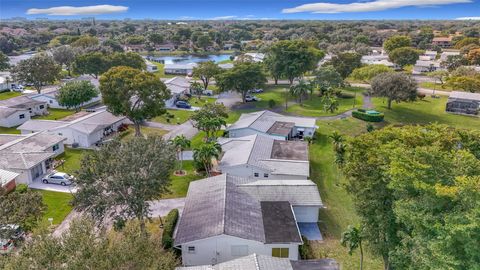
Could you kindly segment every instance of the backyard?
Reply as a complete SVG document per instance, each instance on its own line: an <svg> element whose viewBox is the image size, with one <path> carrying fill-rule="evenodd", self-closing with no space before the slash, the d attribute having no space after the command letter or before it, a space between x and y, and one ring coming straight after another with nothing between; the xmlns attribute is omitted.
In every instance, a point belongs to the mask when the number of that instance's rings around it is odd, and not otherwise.
<svg viewBox="0 0 480 270"><path fill-rule="evenodd" d="M9 128L5 127L0 127L0 134L19 134L21 133L20 130L17 130L17 127L13 127Z"/></svg>
<svg viewBox="0 0 480 270"><path fill-rule="evenodd" d="M11 98L16 97L21 95L21 93L19 92L8 91L6 92L0 92L0 100L10 99Z"/></svg>
<svg viewBox="0 0 480 270"><path fill-rule="evenodd" d="M66 173L75 175L75 172L79 169L80 169L81 164L81 160L83 156L83 154L91 150L68 148L66 146L64 153L63 153L55 158L58 160L63 160L65 161L61 165L56 168L59 171L66 172Z"/></svg>
<svg viewBox="0 0 480 270"><path fill-rule="evenodd" d="M75 114L75 110L57 109L53 108L49 108L48 110L49 114L47 115L37 116L33 117L34 119L41 120L61 120L61 119L71 115Z"/></svg>
<svg viewBox="0 0 480 270"><path fill-rule="evenodd" d="M183 161L183 168L188 174L184 176L180 176L172 175L171 178L171 182L170 189L171 193L165 195L161 198L172 198L185 197L187 193L189 184L190 182L204 178L205 178L205 174L198 174L195 172L194 163L193 161Z"/></svg>
<svg viewBox="0 0 480 270"><path fill-rule="evenodd" d="M47 207L43 215L43 220L48 222L48 218L53 218L53 224L56 225L61 223L65 218L72 210L72 207L70 203L73 197L70 193L56 192L52 191L40 190L35 191L42 194L43 201Z"/></svg>

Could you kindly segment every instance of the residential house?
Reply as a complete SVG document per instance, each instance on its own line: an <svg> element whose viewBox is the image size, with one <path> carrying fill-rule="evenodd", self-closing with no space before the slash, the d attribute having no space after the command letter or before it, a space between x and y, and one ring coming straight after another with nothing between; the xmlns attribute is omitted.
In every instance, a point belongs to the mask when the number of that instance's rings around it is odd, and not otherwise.
<svg viewBox="0 0 480 270"><path fill-rule="evenodd" d="M38 101L31 98L27 96L19 96L4 100L0 100L0 127L12 127L20 125L26 121L30 120L31 116L44 115L48 113L47 108L46 102Z"/></svg>
<svg viewBox="0 0 480 270"><path fill-rule="evenodd" d="M436 71L436 70L440 69L440 64L438 61L434 61L428 60L429 61L421 60L417 60L417 61L413 68L412 74L416 75L419 74Z"/></svg>
<svg viewBox="0 0 480 270"><path fill-rule="evenodd" d="M37 93L28 95L28 97L39 102L44 102L46 103L48 108L69 109L65 106L60 105L58 99L57 100L58 91L59 91L58 87L52 87L54 88L49 88L42 90L40 94ZM101 95L96 96L98 97L93 98L87 102L86 102L81 106L85 106L101 102Z"/></svg>
<svg viewBox="0 0 480 270"><path fill-rule="evenodd" d="M190 79L182 77L175 77L165 81L165 85L166 85L168 90L170 90L171 96L171 98L165 102L166 106L169 107L173 107L175 106L175 102L183 95L190 94Z"/></svg>
<svg viewBox="0 0 480 270"><path fill-rule="evenodd" d="M420 60L435 60L437 56L437 52L436 51L427 50L424 54L419 57L422 58L422 57L424 58Z"/></svg>
<svg viewBox="0 0 480 270"><path fill-rule="evenodd" d="M171 52L175 50L175 48L174 44L159 44L161 45L156 45L155 48L157 51L164 52Z"/></svg>
<svg viewBox="0 0 480 270"><path fill-rule="evenodd" d="M5 91L9 91L12 87L12 86L10 78L11 78L10 72L0 72L0 92Z"/></svg>
<svg viewBox="0 0 480 270"><path fill-rule="evenodd" d="M158 69L157 65L154 64L147 60L145 61L146 63L147 71L150 72L157 72L158 70Z"/></svg>
<svg viewBox="0 0 480 270"><path fill-rule="evenodd" d="M434 37L432 41L432 45L435 46L437 46L443 48L451 47L452 45L452 37L450 36L448 37Z"/></svg>
<svg viewBox="0 0 480 270"><path fill-rule="evenodd" d="M145 45L143 44L134 44L132 45L124 45L123 47L124 51L129 52L140 52L145 51Z"/></svg>
<svg viewBox="0 0 480 270"><path fill-rule="evenodd" d="M182 265L190 266L221 263L252 254L258 254L283 258L295 261L299 259L298 248L302 243L301 232L297 223L303 222L302 214L296 215L302 207L317 207L317 213L322 204L316 185L312 184L301 186L303 182L294 188L292 182L285 181L277 183L272 182L270 188L263 188L261 183L255 184L255 179L235 177L227 174L223 174L190 183L183 211L174 236L174 247L182 250ZM273 195L272 191L278 191L277 197ZM260 186L257 191L255 185Z"/></svg>
<svg viewBox="0 0 480 270"><path fill-rule="evenodd" d="M399 66L390 61L388 55L386 54L373 54L369 55L366 55L361 57L361 63L367 65L384 65L388 67L392 68L396 70L400 68Z"/></svg>
<svg viewBox="0 0 480 270"><path fill-rule="evenodd" d="M101 142L106 139L111 135L118 131L121 125L128 123L126 117L120 116L116 116L105 110L101 110L81 117L70 122L54 120L30 120L18 127L22 134L27 134L35 132L43 131L60 136L66 139L65 143L74 147L89 148Z"/></svg>
<svg viewBox="0 0 480 270"><path fill-rule="evenodd" d="M167 74L186 75L191 75L193 72L193 68L197 66L197 64L195 63L190 63L186 64L165 64L164 67L164 73Z"/></svg>
<svg viewBox="0 0 480 270"><path fill-rule="evenodd" d="M222 156L216 170L220 172L242 177L250 177L254 179L308 179L309 175L308 143L300 141L293 141L277 140L268 136L257 134L248 136L235 138L219 138L219 143L222 147Z"/></svg>
<svg viewBox="0 0 480 270"><path fill-rule="evenodd" d="M340 270L338 263L333 259L326 259L306 260L292 261L286 258L281 258L258 254L255 253L250 255L239 258L214 265L207 265L183 267L178 267L174 270Z"/></svg>
<svg viewBox="0 0 480 270"><path fill-rule="evenodd" d="M265 54L261 53L243 53L245 54L235 57L235 61L237 61L239 58L244 57L251 58L251 61L257 63L263 62L264 58L265 58Z"/></svg>
<svg viewBox="0 0 480 270"><path fill-rule="evenodd" d="M44 132L37 132L32 134L22 135L0 134L0 169L11 171L19 174L16 178L16 183L30 184L34 181L40 180L43 175L52 169L52 162L53 158L64 152L64 137Z"/></svg>
<svg viewBox="0 0 480 270"><path fill-rule="evenodd" d="M440 61L443 62L447 61L449 56L459 56L460 54L460 52L458 51L444 51L446 52L442 52L440 57Z"/></svg>
<svg viewBox="0 0 480 270"><path fill-rule="evenodd" d="M451 92L446 105L446 110L447 112L463 114L472 115L478 115L480 108L480 93L472 93L466 92L454 91Z"/></svg>
<svg viewBox="0 0 480 270"><path fill-rule="evenodd" d="M234 65L233 63L226 63L222 64L218 64L218 66L222 69L231 69L235 66Z"/></svg>
<svg viewBox="0 0 480 270"><path fill-rule="evenodd" d="M315 118L286 116L266 110L250 113L242 114L237 122L227 127L228 135L230 138L241 137L256 134L262 134L270 136L276 139L286 140L297 139L302 139L305 137L313 137L314 133L317 128Z"/></svg>
<svg viewBox="0 0 480 270"><path fill-rule="evenodd" d="M3 190L4 191L8 193L9 192L15 189L16 185L16 179L20 174L11 171L0 169L0 186Z"/></svg>
<svg viewBox="0 0 480 270"><path fill-rule="evenodd" d="M234 48L234 44L232 43L225 43L223 46L223 50L232 50Z"/></svg>

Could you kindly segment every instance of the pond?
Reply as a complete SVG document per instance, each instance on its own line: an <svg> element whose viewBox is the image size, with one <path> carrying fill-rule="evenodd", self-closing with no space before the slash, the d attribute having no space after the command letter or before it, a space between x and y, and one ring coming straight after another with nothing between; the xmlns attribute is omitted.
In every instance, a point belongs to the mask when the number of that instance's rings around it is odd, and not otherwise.
<svg viewBox="0 0 480 270"><path fill-rule="evenodd" d="M189 55L169 56L149 57L149 59L160 62L162 62L162 61L166 64L181 64L196 63L208 61L213 61L217 63L226 60L230 60L230 54L217 54L215 55Z"/></svg>

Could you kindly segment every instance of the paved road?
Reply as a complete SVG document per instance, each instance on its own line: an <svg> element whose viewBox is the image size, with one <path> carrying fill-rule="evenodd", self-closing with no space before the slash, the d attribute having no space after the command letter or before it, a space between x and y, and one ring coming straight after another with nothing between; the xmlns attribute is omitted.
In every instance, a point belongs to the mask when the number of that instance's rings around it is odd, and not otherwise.
<svg viewBox="0 0 480 270"><path fill-rule="evenodd" d="M198 133L198 129L197 129L192 125L191 121L186 121L186 122L182 124L177 126L169 132L163 136L166 139L172 139L180 135L184 135L186 138L191 139Z"/></svg>
<svg viewBox="0 0 480 270"><path fill-rule="evenodd" d="M151 121L147 121L143 123L144 126L161 129L169 131L173 130L177 128L177 125L165 124Z"/></svg>

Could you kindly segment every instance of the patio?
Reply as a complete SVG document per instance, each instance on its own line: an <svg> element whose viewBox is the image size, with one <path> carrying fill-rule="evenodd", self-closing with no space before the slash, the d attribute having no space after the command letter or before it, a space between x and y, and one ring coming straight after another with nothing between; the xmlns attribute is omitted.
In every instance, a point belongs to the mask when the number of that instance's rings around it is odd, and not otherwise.
<svg viewBox="0 0 480 270"><path fill-rule="evenodd" d="M300 231L301 235L305 236L308 240L315 241L323 241L323 239L322 235L320 231L317 223L297 223Z"/></svg>

